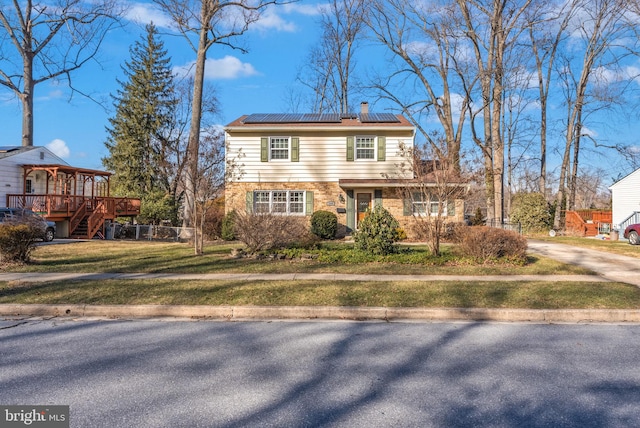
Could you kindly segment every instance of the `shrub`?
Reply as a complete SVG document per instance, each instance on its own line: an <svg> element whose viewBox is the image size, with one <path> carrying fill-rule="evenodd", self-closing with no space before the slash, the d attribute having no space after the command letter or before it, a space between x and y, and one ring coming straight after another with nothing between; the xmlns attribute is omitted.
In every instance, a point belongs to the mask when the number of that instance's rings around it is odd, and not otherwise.
<svg viewBox="0 0 640 428"><path fill-rule="evenodd" d="M206 239L211 240L222 238L222 225L224 218L224 204L217 201L215 201L208 205L203 224L203 233Z"/></svg>
<svg viewBox="0 0 640 428"><path fill-rule="evenodd" d="M302 246L307 247L313 245L317 239L309 231L306 218L263 213L245 214L236 213L235 218L235 234L236 238L245 244L249 252L256 252L290 247L295 246Z"/></svg>
<svg viewBox="0 0 640 428"><path fill-rule="evenodd" d="M484 216L480 207L477 207L475 211L474 216L470 218L470 225L473 226L480 226L485 224L485 221Z"/></svg>
<svg viewBox="0 0 640 428"><path fill-rule="evenodd" d="M534 232L545 231L550 228L552 219L549 205L541 193L532 192L534 193L519 193L514 196L511 207L510 220L521 224L523 232Z"/></svg>
<svg viewBox="0 0 640 428"><path fill-rule="evenodd" d="M458 247L462 254L473 259L477 262L481 263L492 260L505 259L518 263L523 263L526 259L527 240L516 232L483 226L473 226L465 229L465 231L459 238Z"/></svg>
<svg viewBox="0 0 640 428"><path fill-rule="evenodd" d="M334 239L338 228L338 219L336 214L328 211L321 211L315 211L311 217L311 232L315 235L322 239Z"/></svg>
<svg viewBox="0 0 640 428"><path fill-rule="evenodd" d="M395 248L395 244L400 238L398 231L400 229L398 221L385 209L381 206L376 206L373 210L369 210L365 218L360 222L358 231L354 233L355 248L361 250L377 255L385 255L394 252Z"/></svg>
<svg viewBox="0 0 640 428"><path fill-rule="evenodd" d="M450 242L459 242L461 237L463 236L465 232L469 227L466 223L462 222L448 222L444 224L442 235L443 240Z"/></svg>
<svg viewBox="0 0 640 428"><path fill-rule="evenodd" d="M234 209L226 214L222 220L221 227L221 238L226 241L232 241L236 239L235 230L235 226L237 213Z"/></svg>
<svg viewBox="0 0 640 428"><path fill-rule="evenodd" d="M0 227L0 260L10 262L29 262L31 254L35 247L35 243L42 237L42 230L35 226L28 224L16 224L6 223Z"/></svg>
<svg viewBox="0 0 640 428"><path fill-rule="evenodd" d="M162 191L152 191L143 196L141 200L140 213L138 217L138 223L158 225L167 220L171 222L172 225L178 225L178 205L172 196Z"/></svg>

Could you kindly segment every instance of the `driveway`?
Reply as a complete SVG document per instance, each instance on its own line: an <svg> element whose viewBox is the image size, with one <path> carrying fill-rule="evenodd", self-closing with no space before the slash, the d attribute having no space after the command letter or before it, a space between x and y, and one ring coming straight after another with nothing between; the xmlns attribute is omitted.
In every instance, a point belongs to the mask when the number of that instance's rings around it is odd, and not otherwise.
<svg viewBox="0 0 640 428"><path fill-rule="evenodd" d="M528 249L530 253L544 256L562 262L575 265L586 268L598 273L601 276L612 281L628 283L633 285L640 286L640 259L591 249L544 241L528 240Z"/></svg>

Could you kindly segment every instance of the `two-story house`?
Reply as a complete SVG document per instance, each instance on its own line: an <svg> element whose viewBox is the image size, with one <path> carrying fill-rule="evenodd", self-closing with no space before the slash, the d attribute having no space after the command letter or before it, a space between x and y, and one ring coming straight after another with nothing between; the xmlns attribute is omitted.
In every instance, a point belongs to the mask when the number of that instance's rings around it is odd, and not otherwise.
<svg viewBox="0 0 640 428"><path fill-rule="evenodd" d="M367 210L375 204L381 204L408 230L413 211L407 212L407 205L399 195L398 188L414 177L410 170L401 175L399 165L408 161L401 153L401 146L411 149L414 143L415 128L404 116L385 113L369 113L365 102L360 114L255 114L242 116L225 127L227 166L232 165L225 191L225 210L273 213L296 216L309 216L315 211L324 210L336 213L340 224L339 235L347 234L357 229Z"/></svg>

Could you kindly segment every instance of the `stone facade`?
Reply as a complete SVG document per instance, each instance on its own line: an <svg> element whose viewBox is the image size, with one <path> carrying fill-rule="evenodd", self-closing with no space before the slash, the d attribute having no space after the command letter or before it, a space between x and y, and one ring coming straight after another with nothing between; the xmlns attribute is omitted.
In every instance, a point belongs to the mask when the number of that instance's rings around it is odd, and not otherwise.
<svg viewBox="0 0 640 428"><path fill-rule="evenodd" d="M334 182L324 182L316 183L312 182L280 183L228 183L225 192L225 212L233 211L246 212L246 193L258 190L287 190L312 191L314 195L313 212L323 210L335 213L338 219L338 237L342 237L348 234L347 227L347 191ZM382 188L382 204L397 220L409 239L414 238L413 227L415 220L412 215L404 215L404 202L399 196L396 188ZM446 221L455 222L464 222L464 200L455 200L455 216L447 216ZM354 192L360 192L357 188Z"/></svg>

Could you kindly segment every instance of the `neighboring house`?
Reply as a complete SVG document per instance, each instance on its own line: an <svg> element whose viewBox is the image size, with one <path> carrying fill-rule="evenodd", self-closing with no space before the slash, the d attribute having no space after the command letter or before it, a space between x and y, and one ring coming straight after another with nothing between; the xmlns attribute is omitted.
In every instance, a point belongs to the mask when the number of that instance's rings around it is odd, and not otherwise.
<svg viewBox="0 0 640 428"><path fill-rule="evenodd" d="M9 206L7 199L8 194L24 193L29 194L44 193L46 189L46 173L42 172L37 172L29 176L25 180L22 165L37 164L56 164L68 166L68 163L45 147L23 146L4 146L0 148L0 206Z"/></svg>
<svg viewBox="0 0 640 428"><path fill-rule="evenodd" d="M399 197L398 187L405 186L414 174L399 176L399 165L408 161L400 152L401 145L411 149L414 144L415 128L404 116L385 113L369 113L364 102L361 113L344 115L328 114L255 114L242 116L225 127L228 179L225 191L225 211L265 212L297 216L309 216L315 211L324 210L336 213L340 226L338 234L345 235L355 230L373 204L382 204L410 234L411 215L424 215L427 201L408 204ZM448 203L448 217L457 222L464 219L464 200Z"/></svg>
<svg viewBox="0 0 640 428"><path fill-rule="evenodd" d="M608 188L612 193L612 227L622 232L628 224L636 223L640 223L640 169L638 169L615 183Z"/></svg>
<svg viewBox="0 0 640 428"><path fill-rule="evenodd" d="M44 147L24 146L0 146L0 204L7 207L29 209L40 214L48 220L56 222L58 237L91 238L99 232L104 232L105 222L112 220L119 216L134 216L139 214L140 201L136 199L110 197L109 179L112 174L109 172L73 167Z"/></svg>

